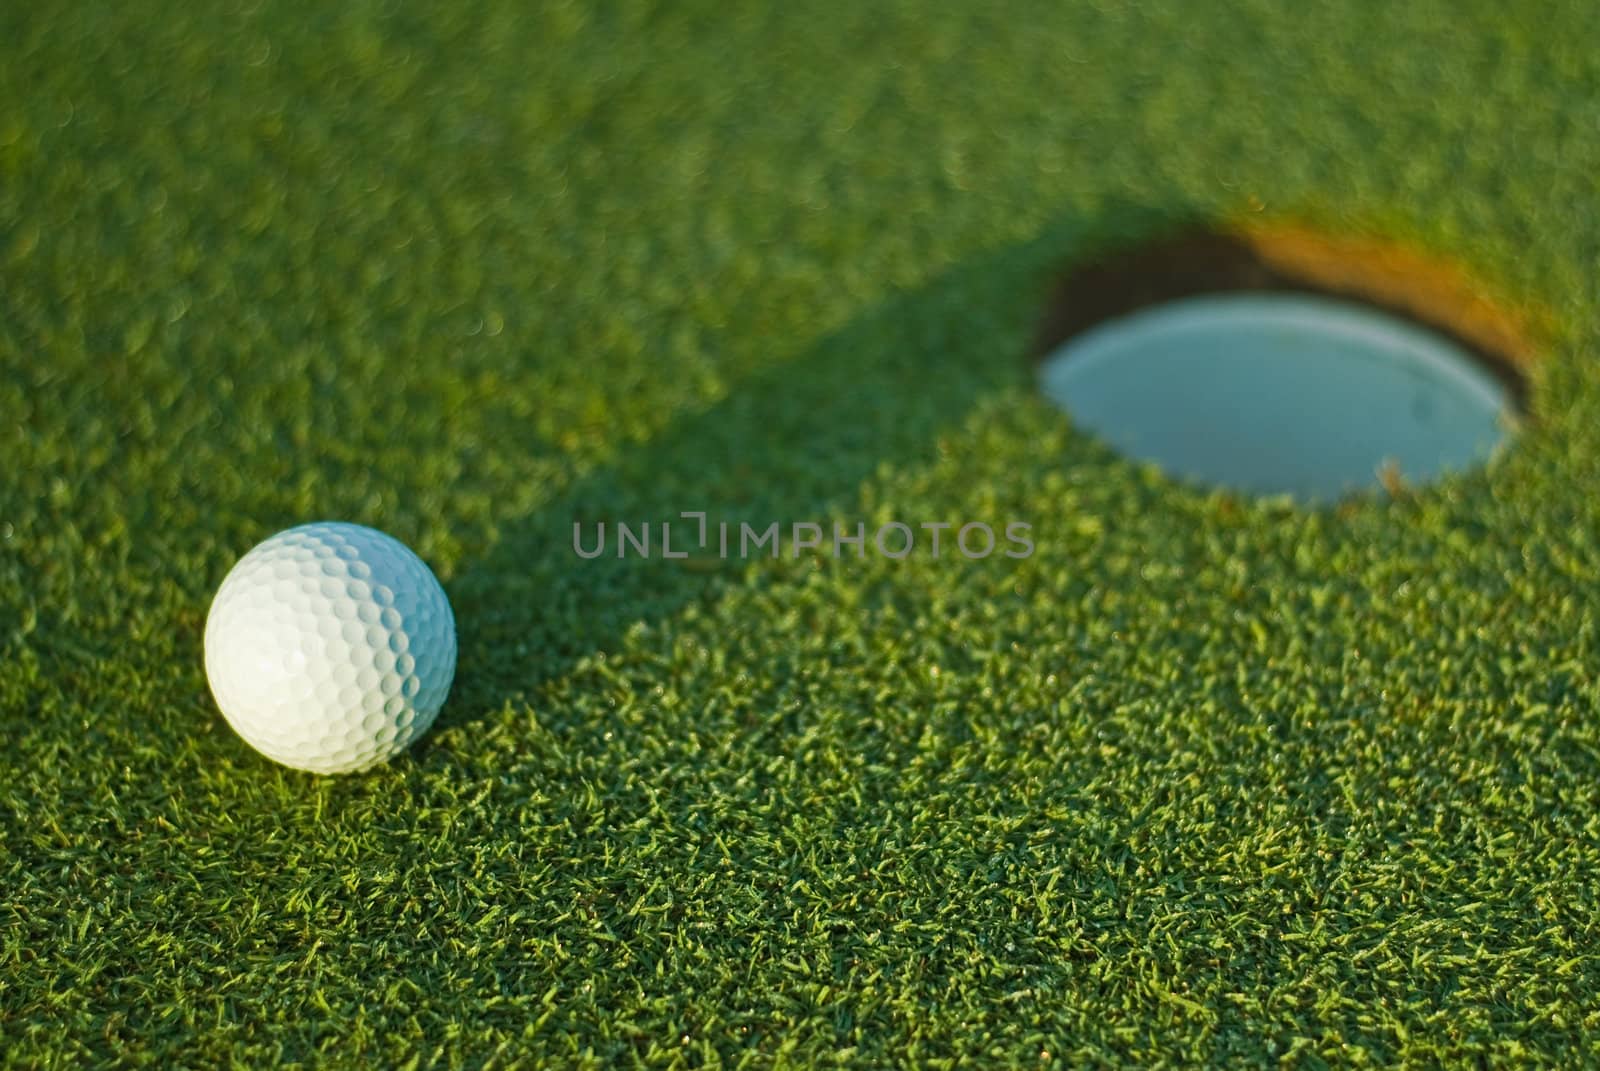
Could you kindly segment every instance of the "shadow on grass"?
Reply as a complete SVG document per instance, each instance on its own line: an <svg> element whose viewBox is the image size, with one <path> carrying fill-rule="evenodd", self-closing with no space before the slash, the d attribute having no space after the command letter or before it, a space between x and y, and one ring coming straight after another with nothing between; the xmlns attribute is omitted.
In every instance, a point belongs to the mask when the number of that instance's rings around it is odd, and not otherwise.
<svg viewBox="0 0 1600 1071"><path fill-rule="evenodd" d="M464 725L529 694L594 652L613 650L634 623L664 621L696 600L712 597L742 571L740 560L717 561L714 553L686 562L659 557L659 522L672 520L675 550L694 525L678 518L686 509L757 528L849 516L862 482L879 468L923 464L936 459L940 435L959 425L981 397L1031 379L1030 353L1043 304L1062 264L1084 252L1185 222L1193 216L1114 204L1095 216L1060 220L1028 241L1000 248L957 266L915 291L892 296L801 354L735 385L728 397L595 470L506 532L486 558L467 568L450 586L458 617L461 657L454 693L442 714L441 726ZM652 525L652 557L616 557L616 521ZM596 521L607 522L608 545L601 558L581 560L573 549L573 522L583 522L586 545L593 546Z"/></svg>

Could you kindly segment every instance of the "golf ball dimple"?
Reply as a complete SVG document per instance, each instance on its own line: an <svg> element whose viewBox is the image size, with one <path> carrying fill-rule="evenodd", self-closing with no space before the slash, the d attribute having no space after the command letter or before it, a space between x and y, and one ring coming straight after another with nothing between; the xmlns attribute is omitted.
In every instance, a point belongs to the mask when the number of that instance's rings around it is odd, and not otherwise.
<svg viewBox="0 0 1600 1071"><path fill-rule="evenodd" d="M205 664L211 690L225 718L237 733L262 754L291 767L326 774L360 770L392 758L428 729L444 702L453 678L457 651L454 617L443 589L428 567L404 544L372 528L340 522L306 524L274 535L248 552L227 575L212 602L205 629Z"/></svg>

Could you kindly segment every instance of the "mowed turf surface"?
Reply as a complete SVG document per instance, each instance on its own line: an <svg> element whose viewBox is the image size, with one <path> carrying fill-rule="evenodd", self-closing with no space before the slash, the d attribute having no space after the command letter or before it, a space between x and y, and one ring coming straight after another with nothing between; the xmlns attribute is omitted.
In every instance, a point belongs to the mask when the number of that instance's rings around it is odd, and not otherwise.
<svg viewBox="0 0 1600 1071"><path fill-rule="evenodd" d="M1600 330L1600 59L1591 4L1332 4L769 5L287 4L6 6L0 20L0 1065L778 1067L1585 1063L1600 1026ZM1035 399L1025 356L1049 284L1073 257L1185 221L1245 213L1400 239L1460 261L1551 325L1525 436L1498 464L1431 489L1316 511L1180 487L1109 454ZM458 684L433 734L387 768L331 781L273 767L226 728L205 687L200 636L210 596L236 557L277 528L326 517L378 525L417 548L447 585L461 630ZM1038 549L1028 560L577 561L573 520L659 521L691 508L737 522L1028 521Z"/></svg>

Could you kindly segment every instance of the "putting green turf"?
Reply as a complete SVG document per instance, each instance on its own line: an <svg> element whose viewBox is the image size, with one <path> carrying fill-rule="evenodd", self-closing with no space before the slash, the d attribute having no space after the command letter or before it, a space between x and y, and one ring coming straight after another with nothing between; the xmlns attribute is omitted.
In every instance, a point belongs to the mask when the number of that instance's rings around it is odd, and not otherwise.
<svg viewBox="0 0 1600 1071"><path fill-rule="evenodd" d="M1502 3L1239 5L1200 18L1186 5L831 5L757 15L755 5L300 5L266 2L212 10L146 3L0 12L0 839L0 1064L865 1067L1583 1062L1600 1025L1600 365L1599 65L1591 4L1516 13ZM1184 488L1114 457L1036 399L1024 355L1051 278L1075 255L1185 220L1245 211L1401 238L1463 262L1553 323L1522 442L1492 468L1416 493L1315 511ZM319 781L259 759L219 719L205 686L200 637L210 595L235 558L273 530L319 517L369 522L407 541L435 567L455 604L463 647L456 688L436 730L404 758L363 776ZM569 547L573 519L659 520L696 507L735 521L1027 520L1038 549L1028 560L579 561Z"/></svg>

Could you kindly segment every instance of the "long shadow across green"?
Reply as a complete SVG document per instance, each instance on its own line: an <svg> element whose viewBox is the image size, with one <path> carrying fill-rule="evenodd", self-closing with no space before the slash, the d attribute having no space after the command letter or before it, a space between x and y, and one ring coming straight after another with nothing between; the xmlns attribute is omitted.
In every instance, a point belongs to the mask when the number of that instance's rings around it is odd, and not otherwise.
<svg viewBox="0 0 1600 1071"><path fill-rule="evenodd" d="M674 521L675 550L694 525L678 520L681 510L704 510L712 520L746 521L759 529L772 522L826 521L849 510L862 482L880 467L914 465L935 459L940 436L959 424L981 397L1029 379L1028 349L1057 265L1079 252L1122 238L1142 237L1185 216L1120 204L1092 217L1060 220L1028 241L1009 245L962 263L915 291L897 295L817 342L810 350L740 383L728 397L596 470L510 529L489 554L450 584L460 629L461 658L454 696L442 716L443 726L470 722L566 672L586 654L614 649L634 622L665 620L695 600L709 598L739 572L739 560L680 562L659 557L659 522ZM652 526L652 557L617 559L614 525L619 521ZM580 522L590 547L598 520L607 523L605 554L585 561L573 550L573 523Z"/></svg>

